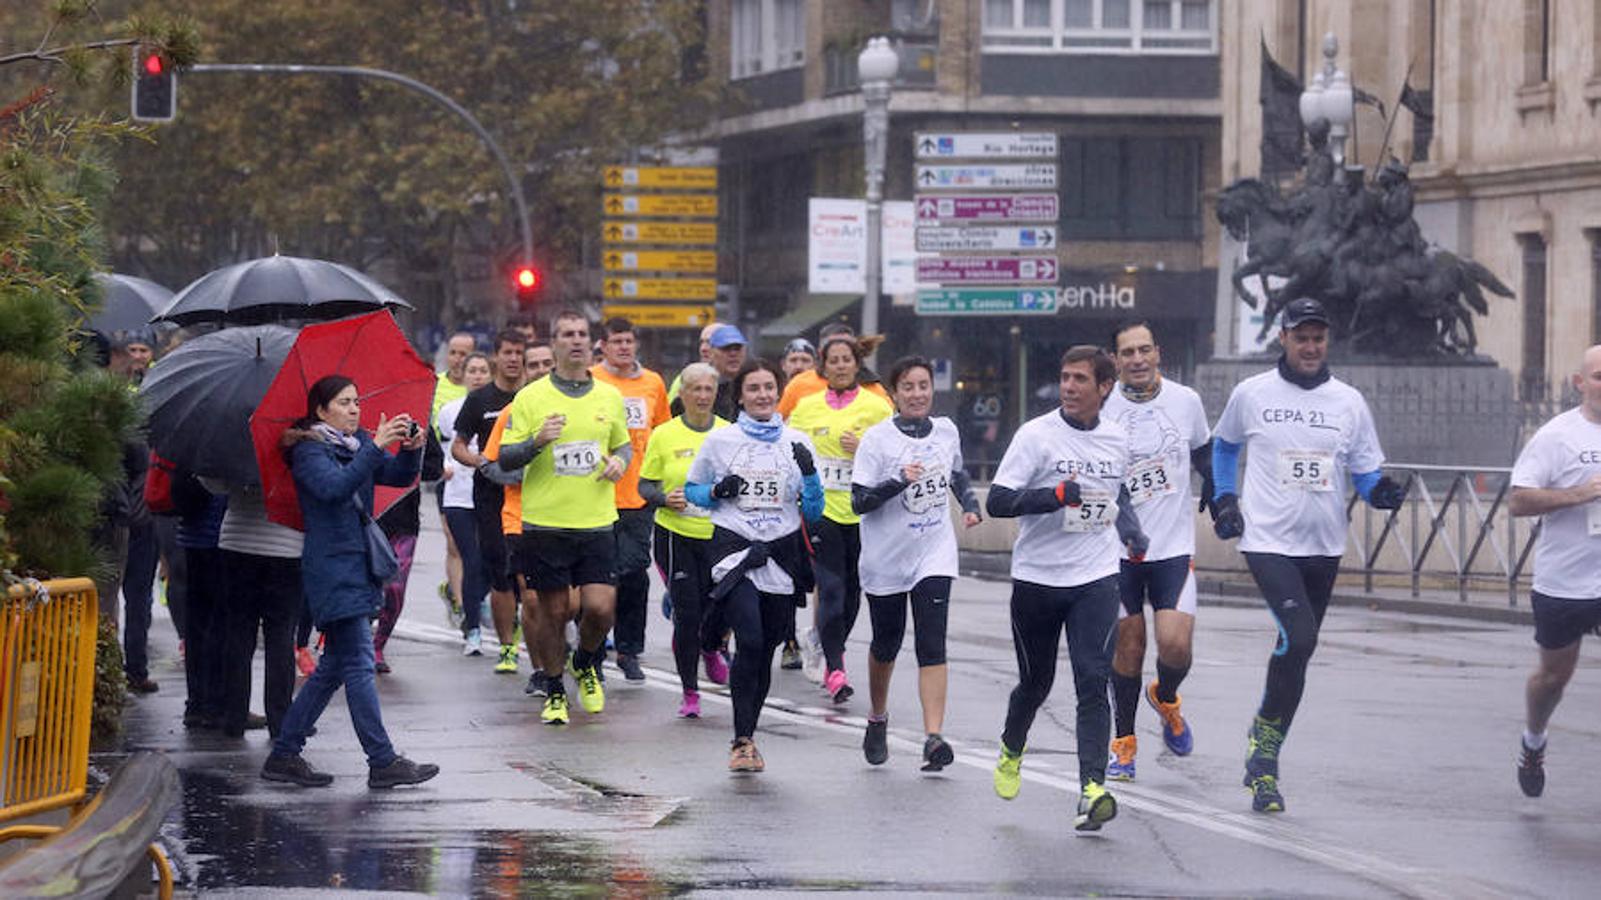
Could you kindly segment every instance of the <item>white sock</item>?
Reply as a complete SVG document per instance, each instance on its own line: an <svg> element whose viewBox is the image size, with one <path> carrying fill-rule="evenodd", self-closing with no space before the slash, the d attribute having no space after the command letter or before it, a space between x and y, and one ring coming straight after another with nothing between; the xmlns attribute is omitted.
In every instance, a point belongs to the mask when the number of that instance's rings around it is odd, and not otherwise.
<svg viewBox="0 0 1601 900"><path fill-rule="evenodd" d="M1538 751L1543 749L1546 743L1547 736L1545 732L1536 734L1526 729L1523 732L1522 739L1525 746L1532 750Z"/></svg>

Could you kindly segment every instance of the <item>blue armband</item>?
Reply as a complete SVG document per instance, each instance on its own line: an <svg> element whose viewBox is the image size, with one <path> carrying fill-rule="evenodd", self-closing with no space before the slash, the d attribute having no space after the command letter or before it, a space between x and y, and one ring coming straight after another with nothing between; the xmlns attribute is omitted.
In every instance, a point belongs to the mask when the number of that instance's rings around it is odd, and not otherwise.
<svg viewBox="0 0 1601 900"><path fill-rule="evenodd" d="M824 493L819 476L815 471L803 476L803 485L801 495L801 511L804 519L809 523L814 523L821 519L825 502Z"/></svg>
<svg viewBox="0 0 1601 900"><path fill-rule="evenodd" d="M686 483L683 489L685 498L689 503L702 508L711 509L717 501L712 495L712 484Z"/></svg>
<svg viewBox="0 0 1601 900"><path fill-rule="evenodd" d="M1233 443L1215 437L1212 442L1212 456L1213 500L1228 493L1238 495L1237 479L1238 473L1238 461L1241 448L1240 444Z"/></svg>
<svg viewBox="0 0 1601 900"><path fill-rule="evenodd" d="M1376 470L1371 472L1359 473L1353 473L1351 477L1357 492L1363 501L1371 501L1371 492L1373 488L1381 479L1381 472Z"/></svg>

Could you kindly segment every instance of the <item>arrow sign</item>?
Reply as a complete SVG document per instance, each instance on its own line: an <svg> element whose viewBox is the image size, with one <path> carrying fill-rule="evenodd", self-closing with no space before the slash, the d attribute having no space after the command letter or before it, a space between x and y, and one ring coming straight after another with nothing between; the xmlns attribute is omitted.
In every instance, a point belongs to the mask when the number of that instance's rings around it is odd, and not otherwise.
<svg viewBox="0 0 1601 900"><path fill-rule="evenodd" d="M616 187L715 190L717 186L717 171L715 167L611 166L605 169L603 179L608 188Z"/></svg>
<svg viewBox="0 0 1601 900"><path fill-rule="evenodd" d="M918 132L914 139L918 158L947 158L952 159L1053 158L1057 156L1057 135L1049 132L976 132L928 133Z"/></svg>
<svg viewBox="0 0 1601 900"><path fill-rule="evenodd" d="M717 224L712 222L608 222L603 229L604 240L608 243L710 246L717 244Z"/></svg>
<svg viewBox="0 0 1601 900"><path fill-rule="evenodd" d="M624 279L610 279L604 283L604 296L609 299L711 300L716 299L716 280L712 278L628 278Z"/></svg>
<svg viewBox="0 0 1601 900"><path fill-rule="evenodd" d="M711 251L633 251L607 254L603 259L604 267L609 270L625 270L695 273L715 273L717 265L716 254Z"/></svg>
<svg viewBox="0 0 1601 900"><path fill-rule="evenodd" d="M934 257L918 259L916 280L920 283L947 284L1056 284L1059 274L1056 259L1048 257L998 258L994 257Z"/></svg>
<svg viewBox="0 0 1601 900"><path fill-rule="evenodd" d="M918 291L915 302L915 312L919 315L1053 315L1058 309L1058 291L1053 288L1032 289L982 289L926 290Z"/></svg>
<svg viewBox="0 0 1601 900"><path fill-rule="evenodd" d="M655 195L607 194L604 201L604 210L612 215L674 216L714 218L717 214L717 194L659 194Z"/></svg>
<svg viewBox="0 0 1601 900"><path fill-rule="evenodd" d="M916 229L916 249L921 252L950 252L1027 251L1031 250L1054 249L1056 242L1056 230L1054 226L924 226Z"/></svg>
<svg viewBox="0 0 1601 900"><path fill-rule="evenodd" d="M917 222L931 224L944 220L967 221L1038 221L1053 222L1059 218L1058 196L1053 193L1030 193L1026 194L996 194L953 196L921 196L916 199Z"/></svg>
<svg viewBox="0 0 1601 900"><path fill-rule="evenodd" d="M1057 169L1055 163L1021 163L993 165L921 165L917 167L917 183L919 188L930 190L969 189L1054 189L1057 185Z"/></svg>

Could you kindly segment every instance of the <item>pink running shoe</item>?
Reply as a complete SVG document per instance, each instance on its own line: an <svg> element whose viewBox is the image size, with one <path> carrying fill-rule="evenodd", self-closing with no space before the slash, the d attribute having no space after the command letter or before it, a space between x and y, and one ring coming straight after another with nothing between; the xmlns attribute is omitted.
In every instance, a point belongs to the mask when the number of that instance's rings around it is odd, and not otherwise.
<svg viewBox="0 0 1601 900"><path fill-rule="evenodd" d="M729 672L728 665L720 653L716 651L704 651L702 655L707 679L716 685L724 685L728 684Z"/></svg>
<svg viewBox="0 0 1601 900"><path fill-rule="evenodd" d="M841 704L845 702L853 695L854 691L848 681L845 671L841 669L828 671L824 684L825 690L830 694L834 703Z"/></svg>
<svg viewBox="0 0 1601 900"><path fill-rule="evenodd" d="M700 718L699 693L694 691L686 691L683 695L683 699L677 714L680 718L695 719Z"/></svg>

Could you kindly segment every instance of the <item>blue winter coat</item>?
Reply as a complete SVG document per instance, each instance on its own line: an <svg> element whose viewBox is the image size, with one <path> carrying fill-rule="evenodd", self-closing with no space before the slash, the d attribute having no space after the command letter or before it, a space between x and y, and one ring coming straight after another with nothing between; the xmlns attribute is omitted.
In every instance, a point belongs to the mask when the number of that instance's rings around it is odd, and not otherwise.
<svg viewBox="0 0 1601 900"><path fill-rule="evenodd" d="M313 619L318 626L354 616L372 616L382 605L381 585L370 574L365 533L365 514L371 513L375 482L394 487L407 487L419 472L421 450L401 451L395 456L377 447L365 431L357 431L360 447L355 451L319 440L302 441L292 448L290 462L304 521L305 538L302 559L303 591Z"/></svg>

